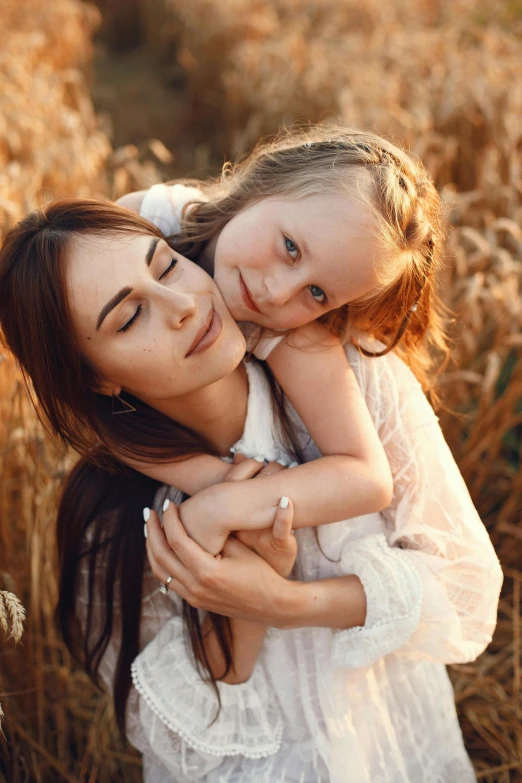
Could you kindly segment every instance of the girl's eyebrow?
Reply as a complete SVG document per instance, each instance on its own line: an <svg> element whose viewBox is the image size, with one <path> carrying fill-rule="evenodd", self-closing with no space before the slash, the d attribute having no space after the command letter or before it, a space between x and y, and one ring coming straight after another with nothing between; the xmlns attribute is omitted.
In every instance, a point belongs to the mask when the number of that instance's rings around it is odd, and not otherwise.
<svg viewBox="0 0 522 783"><path fill-rule="evenodd" d="M96 331L98 331L108 314L134 290L130 287L124 287L107 302L100 312L97 322ZM155 236L150 243L145 258L146 266L149 267L153 259L158 244L160 239Z"/></svg>

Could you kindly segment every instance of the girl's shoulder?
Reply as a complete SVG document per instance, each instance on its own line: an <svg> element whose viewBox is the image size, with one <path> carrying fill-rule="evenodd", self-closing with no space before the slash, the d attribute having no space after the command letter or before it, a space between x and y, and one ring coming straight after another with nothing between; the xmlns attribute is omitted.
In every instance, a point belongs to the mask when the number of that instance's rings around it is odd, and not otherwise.
<svg viewBox="0 0 522 783"><path fill-rule="evenodd" d="M179 183L173 184L156 184L144 192L139 211L141 216L153 223L160 229L166 237L177 233L181 230L181 222L184 209L188 203L195 201L203 201L207 199L204 194L199 188Z"/></svg>

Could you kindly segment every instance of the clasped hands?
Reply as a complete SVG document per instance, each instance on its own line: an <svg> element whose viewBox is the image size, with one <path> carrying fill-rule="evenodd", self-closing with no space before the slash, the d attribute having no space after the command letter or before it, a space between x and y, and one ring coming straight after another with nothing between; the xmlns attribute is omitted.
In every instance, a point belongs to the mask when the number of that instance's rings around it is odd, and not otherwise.
<svg viewBox="0 0 522 783"><path fill-rule="evenodd" d="M209 525L224 513L209 506L200 508L197 533L191 537L182 523L183 505L181 514L172 502L164 512L162 529L157 514L151 512L147 525L147 553L154 576L164 584L170 575L169 587L194 607L240 619L248 619L275 627L285 627L292 612L292 583L287 580L295 561L297 550L296 540L292 532L293 508L290 500L286 509L280 506L275 510L272 527L261 530L238 531L221 542L222 530L211 531ZM246 480L259 475L261 471L273 473L285 469L276 462L266 466L256 460L237 455L226 477L226 482ZM203 530L209 532L210 552L206 550ZM219 547L219 555L212 551ZM205 511L207 519L200 518ZM193 514L187 516L192 520Z"/></svg>

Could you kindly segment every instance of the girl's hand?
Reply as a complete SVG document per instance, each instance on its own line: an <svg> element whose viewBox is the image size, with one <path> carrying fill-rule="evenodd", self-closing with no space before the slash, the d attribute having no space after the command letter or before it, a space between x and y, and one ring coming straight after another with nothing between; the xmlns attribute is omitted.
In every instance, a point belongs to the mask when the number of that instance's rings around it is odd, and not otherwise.
<svg viewBox="0 0 522 783"><path fill-rule="evenodd" d="M234 503L237 487L237 483L261 475L269 475L285 469L277 463L265 464L261 457L257 459L248 459L241 455L236 455L225 482L208 487L182 503L179 508L179 514L183 525L188 535L210 554L215 555L220 552L231 531L237 531L243 526L248 527L248 519L243 516L247 511L239 512ZM272 524L277 508L275 504L271 507L267 504L264 512L266 519L260 528Z"/></svg>
<svg viewBox="0 0 522 783"><path fill-rule="evenodd" d="M275 627L284 627L290 617L296 613L293 605L295 585L280 575L261 557L234 537L226 541L220 557L216 558L206 552L188 536L182 525L176 506L171 502L163 516L163 530L155 512L151 511L147 524L147 553L154 576L163 584L172 576L168 587L194 607L239 619L246 619ZM292 512L290 503L285 514L279 516L281 528L286 530Z"/></svg>

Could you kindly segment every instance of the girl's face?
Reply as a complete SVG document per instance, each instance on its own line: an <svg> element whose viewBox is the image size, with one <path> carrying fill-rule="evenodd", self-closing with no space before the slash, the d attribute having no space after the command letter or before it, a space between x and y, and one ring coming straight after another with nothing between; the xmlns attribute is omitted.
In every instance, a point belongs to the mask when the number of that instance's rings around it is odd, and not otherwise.
<svg viewBox="0 0 522 783"><path fill-rule="evenodd" d="M131 234L95 235L75 237L69 248L66 272L66 282L74 329L81 352L96 371L100 380L99 391L110 395L123 389L150 403L181 397L223 378L235 369L244 355L245 345L243 336L227 309L217 287L211 278L195 264L171 250L165 241L153 236Z"/></svg>
<svg viewBox="0 0 522 783"><path fill-rule="evenodd" d="M378 289L376 266L379 250L375 228L367 209L346 195L334 192L289 200L266 198L247 207L227 223L217 239L214 261L214 278L234 319L249 321L273 329L287 329L299 327L348 302L369 296Z"/></svg>

